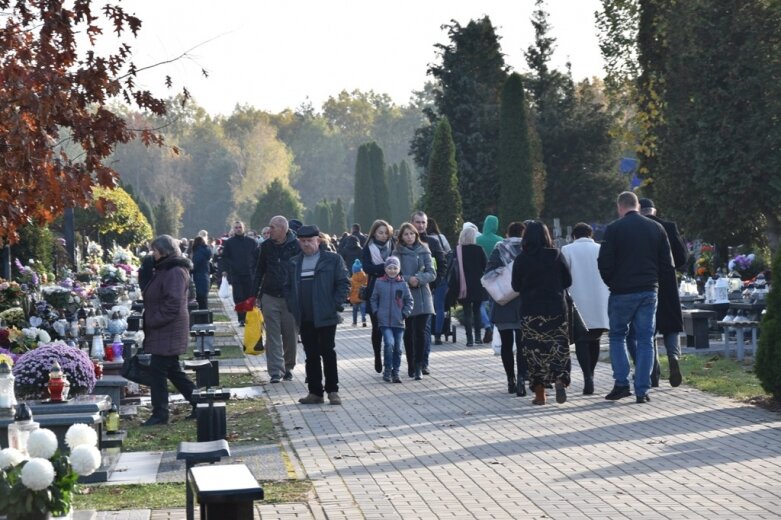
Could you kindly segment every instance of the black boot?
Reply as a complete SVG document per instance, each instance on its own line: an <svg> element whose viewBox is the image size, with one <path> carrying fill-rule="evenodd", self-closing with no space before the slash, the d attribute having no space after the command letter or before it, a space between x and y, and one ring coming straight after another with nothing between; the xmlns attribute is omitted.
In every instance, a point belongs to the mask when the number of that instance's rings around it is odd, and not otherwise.
<svg viewBox="0 0 781 520"><path fill-rule="evenodd" d="M511 394L515 393L517 384L516 380L514 376L509 376L508 379L508 393Z"/></svg>
<svg viewBox="0 0 781 520"><path fill-rule="evenodd" d="M375 349L374 352L374 358L375 370L377 373L381 373L383 369L382 362L381 352L380 349Z"/></svg>
<svg viewBox="0 0 781 520"><path fill-rule="evenodd" d="M594 387L593 378L589 378L584 380L583 395L593 395L594 391Z"/></svg>
<svg viewBox="0 0 781 520"><path fill-rule="evenodd" d="M474 346L474 342L472 332L469 328L466 331L466 340L467 338L466 346L469 347Z"/></svg>
<svg viewBox="0 0 781 520"><path fill-rule="evenodd" d="M522 397L526 396L527 392L525 384L525 376L519 375L517 380L516 387L515 391L517 396Z"/></svg>
<svg viewBox="0 0 781 520"><path fill-rule="evenodd" d="M422 366L421 364L417 364L416 366L415 373L415 380L422 380Z"/></svg>

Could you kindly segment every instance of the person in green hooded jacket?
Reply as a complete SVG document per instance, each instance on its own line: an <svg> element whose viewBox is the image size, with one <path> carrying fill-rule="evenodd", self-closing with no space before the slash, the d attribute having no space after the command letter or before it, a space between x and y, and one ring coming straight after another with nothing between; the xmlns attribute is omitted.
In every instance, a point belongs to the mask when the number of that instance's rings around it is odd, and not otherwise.
<svg viewBox="0 0 781 520"><path fill-rule="evenodd" d="M498 217L491 215L487 215L484 221L482 229L482 233L476 240L477 245L481 246L485 252L487 258L491 258L490 257L496 244L504 239L495 233L499 230L499 224ZM489 301L484 301L481 307L481 312L482 322L485 332L482 343L491 343L493 330L490 318Z"/></svg>

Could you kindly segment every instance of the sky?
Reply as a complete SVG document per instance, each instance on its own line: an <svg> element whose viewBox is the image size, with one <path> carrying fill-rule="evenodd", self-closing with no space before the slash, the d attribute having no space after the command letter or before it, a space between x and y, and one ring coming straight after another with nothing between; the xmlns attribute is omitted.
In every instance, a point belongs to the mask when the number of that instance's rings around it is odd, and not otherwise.
<svg viewBox="0 0 781 520"><path fill-rule="evenodd" d="M142 72L138 83L152 89L157 96L170 95L161 85L164 75L171 75L175 88L187 87L197 103L211 114L229 115L238 103L275 113L309 101L318 110L324 101L345 89L387 93L397 104L406 104L414 90L420 90L427 79L427 65L439 62L434 44L448 44L447 30L440 27L454 19L465 27L469 20L489 16L499 36L506 63L519 72L528 71L523 53L534 40L530 20L535 0L281 0L156 0L126 0L123 7L144 22L138 38L131 42L135 64L140 67L169 60L189 51L186 58ZM551 65L562 70L570 60L575 80L604 75L593 15L600 7L600 0L548 0L546 8L557 45ZM209 78L204 78L200 69L208 70Z"/></svg>

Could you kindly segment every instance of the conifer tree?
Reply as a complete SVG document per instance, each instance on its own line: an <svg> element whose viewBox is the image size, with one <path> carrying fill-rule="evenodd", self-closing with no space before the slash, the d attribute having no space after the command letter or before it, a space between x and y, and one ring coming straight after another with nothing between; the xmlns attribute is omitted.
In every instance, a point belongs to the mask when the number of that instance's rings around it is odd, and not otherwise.
<svg viewBox="0 0 781 520"><path fill-rule="evenodd" d="M514 72L508 79L502 91L500 115L499 142L497 155L498 169L499 197L498 213L499 221L505 223L537 217L537 210L534 206L534 198L532 177L533 171L524 89L521 76Z"/></svg>
<svg viewBox="0 0 781 520"><path fill-rule="evenodd" d="M391 220L390 197L383 150L374 142L369 144L369 164L372 183L374 207L373 216L370 223L377 219Z"/></svg>
<svg viewBox="0 0 781 520"><path fill-rule="evenodd" d="M327 233L332 233L331 219L332 221L331 206L327 200L323 199L315 206L313 223L318 226L321 231Z"/></svg>
<svg viewBox="0 0 781 520"><path fill-rule="evenodd" d="M372 180L369 162L369 153L370 143L366 143L358 147L355 171L354 201L353 206L353 221L360 224L363 229L368 229L373 221L373 208L374 204Z"/></svg>
<svg viewBox="0 0 781 520"><path fill-rule="evenodd" d="M399 165L398 185L399 199L399 205L397 225L409 219L412 212L413 205L412 174L407 161L402 161Z"/></svg>
<svg viewBox="0 0 781 520"><path fill-rule="evenodd" d="M770 393L777 399L781 399L781 288L781 284L776 282L772 286L767 299L767 308L761 322L762 333L759 339L759 345L756 353L755 372L764 390ZM771 271L773 273L781 273L781 249L775 256Z"/></svg>
<svg viewBox="0 0 781 520"><path fill-rule="evenodd" d="M332 220L331 225L332 229L332 233L340 234L347 230L346 215L344 205L341 198L337 198L335 203L332 206Z"/></svg>
<svg viewBox="0 0 781 520"><path fill-rule="evenodd" d="M272 217L278 215L285 216L288 220L293 219L301 219L303 212L303 207L298 197L298 193L288 186L284 184L280 179L275 179L268 186L265 192L259 197L253 214L249 223L253 229L261 229L267 225Z"/></svg>
<svg viewBox="0 0 781 520"><path fill-rule="evenodd" d="M462 225L462 203L458 187L456 153L450 126L448 119L444 116L438 124L434 139L428 167L428 183L426 191L427 199L426 211L430 216L435 218L439 225L441 231L453 244Z"/></svg>
<svg viewBox="0 0 781 520"><path fill-rule="evenodd" d="M155 235L167 234L176 237L179 233L181 225L180 219L181 215L181 204L172 198L161 196L159 203L154 209L154 219L156 224Z"/></svg>

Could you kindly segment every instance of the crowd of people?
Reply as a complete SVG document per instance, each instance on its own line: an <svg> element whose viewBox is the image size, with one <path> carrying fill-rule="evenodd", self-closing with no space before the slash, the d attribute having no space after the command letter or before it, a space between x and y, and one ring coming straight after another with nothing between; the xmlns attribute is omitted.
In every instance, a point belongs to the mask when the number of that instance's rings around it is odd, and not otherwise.
<svg viewBox="0 0 781 520"><path fill-rule="evenodd" d="M486 217L481 232L475 224L465 223L454 248L424 212L416 211L396 232L386 220L376 220L365 235L357 223L340 238L327 236L316 227L275 215L259 235L246 230L242 221L234 222L230 236L211 241L204 231L190 243L181 242L176 255L155 248L151 288L169 264L184 267L179 257L192 259L189 265L199 308L207 308L210 279L222 275L231 286L235 304L254 297L264 316L267 366L271 383L293 380L298 337L304 346L308 394L299 400L302 404L340 403L335 334L344 306L352 304L352 325L366 327L369 316L375 370L387 383L401 383L400 368L403 349L409 377L417 381L430 374L431 344L439 345L451 310L460 304L467 348L494 341L492 330L497 330L508 393L526 397L528 388L533 394L532 404L546 404L548 389L554 389L556 403L565 403L571 380L570 347L572 343L583 375L583 395L594 394L594 371L599 355L601 336L607 331L615 385L605 399L616 400L633 395L630 386L630 359L634 364L634 394L638 403L650 402L649 389L659 384L659 366L654 337L659 331L663 336L670 368L670 385L681 385L678 337L683 328L674 270L686 265L688 254L675 224L658 219L653 202L626 191L617 198L618 219L607 226L602 243L594 242L592 226L580 222L572 228L572 242L557 249L546 224L535 219L508 223L504 237L498 236L499 222L493 214ZM483 277L501 271L514 292L509 298L497 298L487 291ZM168 348L160 368L186 395L192 391L170 367L170 360L185 350ZM239 324L244 325L244 313L239 312Z"/></svg>

